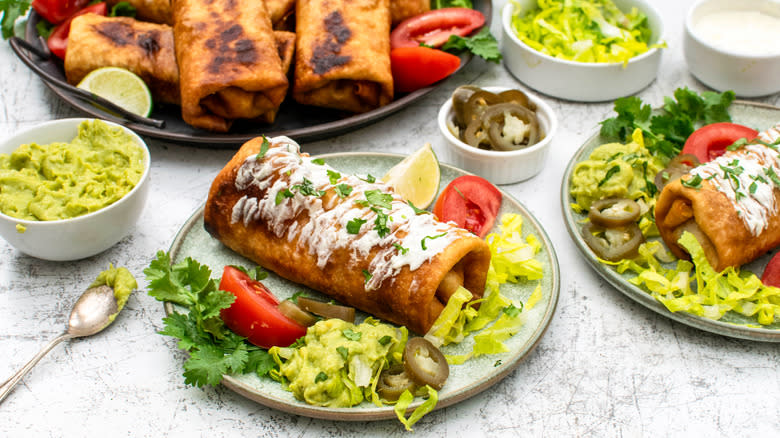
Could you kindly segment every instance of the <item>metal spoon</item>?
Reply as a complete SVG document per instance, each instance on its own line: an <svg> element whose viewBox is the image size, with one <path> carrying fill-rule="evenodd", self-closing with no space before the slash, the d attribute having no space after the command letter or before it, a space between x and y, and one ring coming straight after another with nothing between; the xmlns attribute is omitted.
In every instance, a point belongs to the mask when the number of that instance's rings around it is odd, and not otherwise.
<svg viewBox="0 0 780 438"><path fill-rule="evenodd" d="M0 386L0 401L1 403L16 385L39 361L45 355L55 346L61 342L68 339L93 335L101 331L109 325L119 311L113 288L105 285L88 288L75 303L71 312L66 332L51 341L22 368L15 374Z"/></svg>

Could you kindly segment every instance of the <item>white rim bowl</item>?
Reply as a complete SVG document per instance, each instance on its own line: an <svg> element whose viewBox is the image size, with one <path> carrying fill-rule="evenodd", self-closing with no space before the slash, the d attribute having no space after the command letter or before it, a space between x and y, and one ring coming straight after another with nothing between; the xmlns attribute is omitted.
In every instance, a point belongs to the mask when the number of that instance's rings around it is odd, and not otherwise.
<svg viewBox="0 0 780 438"><path fill-rule="evenodd" d="M557 118L551 107L543 100L529 92L524 91L529 98L537 107L536 113L545 136L542 140L533 145L513 151L499 151L485 150L468 145L455 136L448 128L453 116L451 95L441 106L438 115L438 125L447 142L447 156L452 164L465 170L483 177L496 184L510 184L528 179L539 173L544 167L551 143L557 132L558 124ZM512 89L519 89L515 87L480 87L484 90L494 93Z"/></svg>
<svg viewBox="0 0 780 438"><path fill-rule="evenodd" d="M120 128L130 135L142 150L144 165L142 177L132 190L117 201L97 211L72 218L48 221L38 221L15 218L0 212L0 234L12 246L24 253L37 258L56 261L76 260L94 255L109 248L128 235L141 213L148 195L151 161L149 149L141 137L128 128L109 121L100 120L109 125ZM46 122L21 131L0 142L0 153L8 154L20 146L29 143L48 144L54 142L70 142L77 136L79 123L95 119L85 118L70 118ZM17 224L25 228L25 232L18 232L16 228Z"/></svg>
<svg viewBox="0 0 780 438"><path fill-rule="evenodd" d="M711 42L701 38L694 29L695 21L704 14L720 10L729 11L762 11L780 18L780 2L769 0L742 0L738 2L730 0L698 0L688 11L685 19L683 43L684 56L690 73L704 84L720 92L728 90L734 91L737 96L748 98L766 96L780 91L780 80L780 52L764 55L743 53L718 47Z"/></svg>
<svg viewBox="0 0 780 438"><path fill-rule="evenodd" d="M512 18L516 5L511 1L504 6L502 13L502 27L503 31L502 50L505 66L512 75L533 89L553 97L580 102L596 102L607 101L634 94L649 85L656 78L660 65L662 50L658 48L651 48L647 51L630 59L626 65L620 62L612 63L588 63L559 59L533 49L518 38L512 26ZM664 26L660 14L653 5L643 0L613 0L622 11L634 6L646 14L652 33L649 45L664 41Z"/></svg>

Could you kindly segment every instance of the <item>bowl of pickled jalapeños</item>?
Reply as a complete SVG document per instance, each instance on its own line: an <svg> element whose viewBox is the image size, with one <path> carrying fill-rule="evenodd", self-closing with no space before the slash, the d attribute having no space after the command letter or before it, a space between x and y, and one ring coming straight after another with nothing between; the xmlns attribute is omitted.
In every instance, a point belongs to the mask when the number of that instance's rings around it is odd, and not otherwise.
<svg viewBox="0 0 780 438"><path fill-rule="evenodd" d="M446 155L451 163L483 177L496 184L508 184L531 178L543 169L551 141L557 129L557 119L550 106L539 98L520 89L501 87L481 87L470 85L464 85L457 88L440 109L438 119L439 127L448 143Z"/></svg>

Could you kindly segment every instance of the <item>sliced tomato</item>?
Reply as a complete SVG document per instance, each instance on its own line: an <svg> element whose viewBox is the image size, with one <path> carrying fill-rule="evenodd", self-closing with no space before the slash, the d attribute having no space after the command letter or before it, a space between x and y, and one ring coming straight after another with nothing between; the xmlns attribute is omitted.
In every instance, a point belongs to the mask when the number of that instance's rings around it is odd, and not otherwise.
<svg viewBox="0 0 780 438"><path fill-rule="evenodd" d="M68 37L72 20L76 17L88 13L93 13L104 16L107 16L107 6L105 2L101 2L86 7L77 11L59 25L54 28L47 41L47 45L50 51L56 56L64 60L66 54L67 42Z"/></svg>
<svg viewBox="0 0 780 438"><path fill-rule="evenodd" d="M426 47L419 46L415 47L404 47L391 50L391 67L395 92L411 92L432 84L447 77L456 71L460 65L460 58L449 53Z"/></svg>
<svg viewBox="0 0 780 438"><path fill-rule="evenodd" d="M695 155L702 163L710 161L724 153L727 147L731 145L738 140L744 138L748 140L752 140L758 136L758 131L742 125L726 122L722 122L704 126L698 129L691 134L684 145L681 153Z"/></svg>
<svg viewBox="0 0 780 438"><path fill-rule="evenodd" d="M35 11L51 24L58 24L62 22L79 10L88 4L90 0L32 0L31 5Z"/></svg>
<svg viewBox="0 0 780 438"><path fill-rule="evenodd" d="M763 274L761 278L763 284L769 286L780 287L780 251L774 255L765 268Z"/></svg>
<svg viewBox="0 0 780 438"><path fill-rule="evenodd" d="M439 47L445 43L451 35L466 36L484 25L485 17L481 12L468 8L443 8L426 12L406 19L396 26L391 33L390 40L392 48L420 46L421 42L432 47Z"/></svg>
<svg viewBox="0 0 780 438"><path fill-rule="evenodd" d="M499 190L491 183L485 179L474 175L464 175L453 180L442 192L434 206L433 212L441 221L453 221L459 226L468 230L482 238L486 236L492 227L501 204L502 196Z"/></svg>
<svg viewBox="0 0 780 438"><path fill-rule="evenodd" d="M247 274L232 266L225 266L219 288L235 295L236 299L229 308L222 309L220 315L227 326L236 333L247 338L252 343L264 348L269 348L273 346L287 347L306 334L306 328L300 324L282 314L278 309L279 302L276 298L261 282L251 279Z"/></svg>

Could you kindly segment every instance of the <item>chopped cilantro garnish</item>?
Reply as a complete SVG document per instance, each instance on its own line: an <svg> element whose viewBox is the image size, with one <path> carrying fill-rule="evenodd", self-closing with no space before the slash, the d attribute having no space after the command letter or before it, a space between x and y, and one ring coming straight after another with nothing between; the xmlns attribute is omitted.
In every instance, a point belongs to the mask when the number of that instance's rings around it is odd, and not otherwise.
<svg viewBox="0 0 780 438"><path fill-rule="evenodd" d="M402 254L406 254L409 250L409 248L406 248L401 245L397 243L393 243L394 248L395 248Z"/></svg>
<svg viewBox="0 0 780 438"><path fill-rule="evenodd" d="M431 240L439 238L444 236L448 234L447 233L446 231L438 235L430 236L426 236L422 238L421 242L421 246L423 250L427 250L426 244L426 240Z"/></svg>
<svg viewBox="0 0 780 438"><path fill-rule="evenodd" d="M263 140L261 145L260 150L256 156L256 160L257 158L258 160L263 158L267 152L270 146L270 144L268 140L265 136L262 136Z"/></svg>
<svg viewBox="0 0 780 438"><path fill-rule="evenodd" d="M413 210L417 215L422 214L429 214L431 213L426 210L422 209L416 207L411 201L407 201L407 203Z"/></svg>
<svg viewBox="0 0 780 438"><path fill-rule="evenodd" d="M348 233L351 234L359 234L361 226L365 223L367 223L365 219L358 218L354 218L347 223L346 228Z"/></svg>
<svg viewBox="0 0 780 438"><path fill-rule="evenodd" d="M682 185L686 187L697 189L701 187L702 180L701 176L697 174L692 178L687 179L682 179L680 180Z"/></svg>
<svg viewBox="0 0 780 438"><path fill-rule="evenodd" d="M374 222L374 229L376 230L380 237L384 237L389 234L391 230L387 225L388 219L388 215L385 213L375 208L371 209L378 215Z"/></svg>
<svg viewBox="0 0 780 438"><path fill-rule="evenodd" d="M362 273L364 277L364 281L367 283L372 278L372 274L368 271L364 269L363 271L362 269Z"/></svg>
<svg viewBox="0 0 780 438"><path fill-rule="evenodd" d="M765 173L776 186L780 186L780 179L772 167L768 167L764 169Z"/></svg>
<svg viewBox="0 0 780 438"><path fill-rule="evenodd" d="M353 189L353 187L347 184L343 183L335 186L335 191L338 196L342 198L349 196Z"/></svg>
<svg viewBox="0 0 780 438"><path fill-rule="evenodd" d="M322 197L326 192L321 190L317 190L314 186L312 181L308 180L307 178L303 178L302 184L297 184L293 186L293 189L296 190L303 195L308 196Z"/></svg>
<svg viewBox="0 0 780 438"><path fill-rule="evenodd" d="M378 343L384 346L385 346L392 341L393 338L391 336L387 335L386 335L378 339Z"/></svg>
<svg viewBox="0 0 780 438"><path fill-rule="evenodd" d="M361 332L356 332L349 328L342 330L342 333L346 339L353 341L360 341L362 334Z"/></svg>
<svg viewBox="0 0 780 438"><path fill-rule="evenodd" d="M328 380L328 376L325 372L321 371L316 375L314 382L317 383L322 382Z"/></svg>
<svg viewBox="0 0 780 438"><path fill-rule="evenodd" d="M285 189L278 192L277 192L275 200L275 205L279 205L284 199L289 198L293 198L294 194L291 190L287 189Z"/></svg>
<svg viewBox="0 0 780 438"><path fill-rule="evenodd" d="M616 165L607 170L607 171L603 179L598 183L597 187L601 187L603 185L613 176L620 171L620 166Z"/></svg>
<svg viewBox="0 0 780 438"><path fill-rule="evenodd" d="M323 159L319 158L316 158L311 160L312 163L318 165L324 165L325 163Z"/></svg>
<svg viewBox="0 0 780 438"><path fill-rule="evenodd" d="M327 176L328 174L330 184L335 185L336 185L338 181L341 177L341 175L339 172L329 169L327 171Z"/></svg>
<svg viewBox="0 0 780 438"><path fill-rule="evenodd" d="M347 348L343 346L340 346L336 348L337 351L345 361L347 361L349 353L348 349Z"/></svg>

